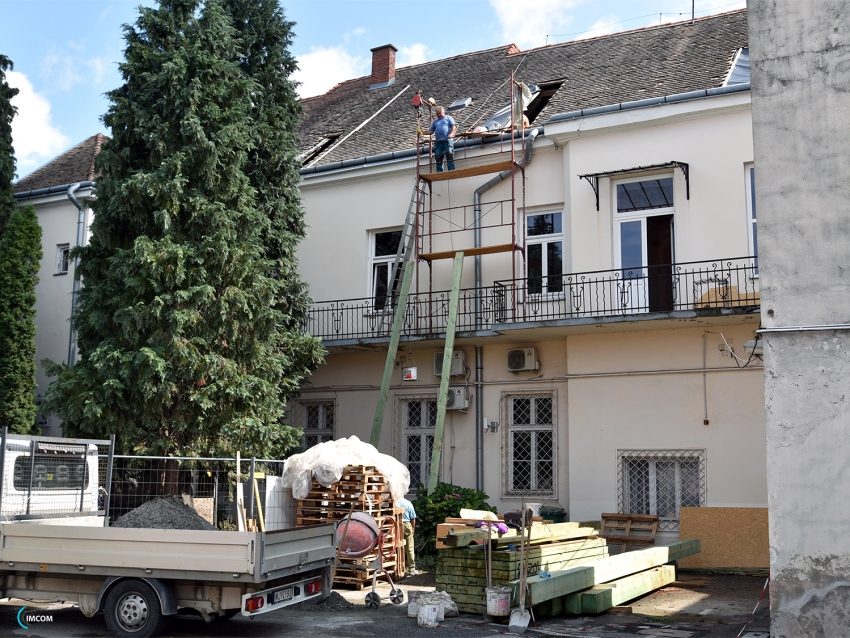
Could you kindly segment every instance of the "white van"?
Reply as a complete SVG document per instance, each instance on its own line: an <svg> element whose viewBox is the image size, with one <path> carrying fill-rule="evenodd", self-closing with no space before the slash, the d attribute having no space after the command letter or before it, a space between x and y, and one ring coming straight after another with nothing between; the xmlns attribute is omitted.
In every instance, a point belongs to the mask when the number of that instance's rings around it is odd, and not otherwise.
<svg viewBox="0 0 850 638"><path fill-rule="evenodd" d="M81 443L52 443L26 437L9 436L6 440L2 492L0 503L0 519L8 521L51 515L97 514L99 503L98 449L96 445Z"/></svg>

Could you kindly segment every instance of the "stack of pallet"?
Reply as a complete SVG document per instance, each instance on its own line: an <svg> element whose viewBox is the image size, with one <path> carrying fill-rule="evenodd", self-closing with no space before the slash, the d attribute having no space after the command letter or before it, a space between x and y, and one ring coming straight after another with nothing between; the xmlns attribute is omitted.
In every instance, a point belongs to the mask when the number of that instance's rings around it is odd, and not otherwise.
<svg viewBox="0 0 850 638"><path fill-rule="evenodd" d="M448 592L457 604L459 610L471 613L483 613L486 609L486 561L482 543L486 541L488 531L469 527L480 521L461 519L447 519L445 524L438 525L437 589ZM528 549L528 576L537 575L540 570L550 571L562 569L609 556L605 540L596 537L593 528L580 527L579 523L552 523L539 520L532 523L530 532L531 540ZM521 576L522 553L519 532L511 529L508 534L495 536L491 539L492 561L491 586L509 586Z"/></svg>
<svg viewBox="0 0 850 638"><path fill-rule="evenodd" d="M352 511L370 514L384 533L384 568L397 577L405 573L403 545L402 510L394 507L389 487L384 477L374 466L346 466L340 480L327 489L314 479L310 491L305 499L297 502L297 525L307 525L339 522ZM378 557L376 553L360 558L341 558L333 583L353 586L359 589L370 583L375 568L356 569L354 565L368 565Z"/></svg>

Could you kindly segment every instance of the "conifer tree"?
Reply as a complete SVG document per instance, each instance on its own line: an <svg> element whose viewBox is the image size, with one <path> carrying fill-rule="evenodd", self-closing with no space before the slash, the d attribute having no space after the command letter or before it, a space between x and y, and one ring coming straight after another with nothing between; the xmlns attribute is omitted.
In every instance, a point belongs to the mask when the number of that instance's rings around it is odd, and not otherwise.
<svg viewBox="0 0 850 638"><path fill-rule="evenodd" d="M11 103L11 99L18 93L18 89L10 87L7 82L5 72L13 69L13 62L0 53L0 237L2 237L10 216L17 207L13 197L13 188L12 183L15 176L15 159L13 149L11 124L16 111L15 107Z"/></svg>
<svg viewBox="0 0 850 638"><path fill-rule="evenodd" d="M125 27L125 60L120 66L125 84L109 93L110 107L103 120L113 134L95 161L100 172L90 244L79 251L84 282L75 318L82 360L71 369L54 366L51 371L61 373L48 392L48 406L60 413L68 434L102 436L115 431L123 449L156 454L233 452L278 457L296 443L295 430L279 425L283 411L282 388L288 387L292 365L282 346L287 319L280 307L282 285L265 242L271 233L271 218L261 208L248 171L250 154L258 143L251 119L252 101L263 89L240 68L241 43L232 21L218 0L209 0L201 10L198 0L162 0L158 8L141 8L136 25Z"/></svg>
<svg viewBox="0 0 850 638"><path fill-rule="evenodd" d="M41 240L42 232L33 207L27 206L22 210L14 210L9 217L4 234L0 240L0 327L0 427L8 426L10 431L21 434L36 434L35 376L36 372L35 316L36 286L42 251Z"/></svg>

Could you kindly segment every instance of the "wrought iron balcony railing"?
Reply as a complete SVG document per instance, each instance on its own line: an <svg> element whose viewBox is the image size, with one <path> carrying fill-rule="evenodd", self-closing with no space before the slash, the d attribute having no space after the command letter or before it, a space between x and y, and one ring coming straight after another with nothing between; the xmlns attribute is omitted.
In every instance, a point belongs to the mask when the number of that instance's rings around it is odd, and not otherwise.
<svg viewBox="0 0 850 638"><path fill-rule="evenodd" d="M752 257L739 258L548 276L531 276L521 279L498 281L491 286L460 290L457 331L489 330L505 324L579 318L628 317L641 314L693 310L752 308L760 305L756 259ZM326 340L355 339L389 337L395 304L387 296L316 303L311 311L304 329ZM437 335L446 331L449 291L413 293L408 298L402 334L413 336Z"/></svg>

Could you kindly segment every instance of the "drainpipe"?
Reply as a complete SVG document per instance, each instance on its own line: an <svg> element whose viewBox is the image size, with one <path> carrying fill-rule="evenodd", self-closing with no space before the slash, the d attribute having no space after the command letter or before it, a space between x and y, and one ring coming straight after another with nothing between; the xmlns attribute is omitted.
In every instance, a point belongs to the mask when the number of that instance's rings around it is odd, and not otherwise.
<svg viewBox="0 0 850 638"><path fill-rule="evenodd" d="M75 192L81 187L81 183L77 182L68 187L67 196L78 210L78 218L76 247L82 246L84 241L85 223L85 209L81 202L75 197ZM72 322L75 314L78 294L79 294L80 280L78 270L80 258L76 257L74 261L74 272L71 311L71 318ZM69 336L68 359L68 365L73 366L76 356L76 333L72 324Z"/></svg>
<svg viewBox="0 0 850 638"><path fill-rule="evenodd" d="M475 346L475 402L476 424L476 487L477 491L483 491L483 429L484 425L483 402L483 346ZM476 248L481 247L481 195L485 192L511 175L517 168L502 172L478 188L474 192L474 244ZM483 322L482 301L482 278L481 255L476 255L474 259L475 273L475 324L476 330L481 330ZM523 168L528 166L532 159L533 153L533 142L542 131L542 127L537 127L531 130L525 142L525 153L522 164Z"/></svg>

